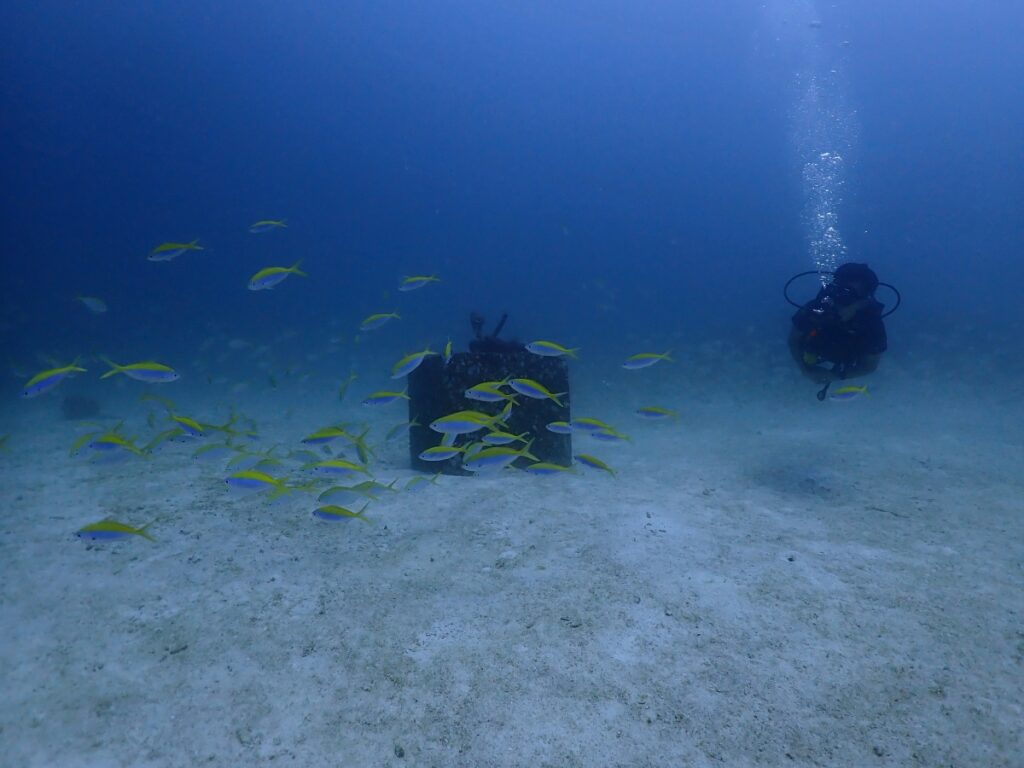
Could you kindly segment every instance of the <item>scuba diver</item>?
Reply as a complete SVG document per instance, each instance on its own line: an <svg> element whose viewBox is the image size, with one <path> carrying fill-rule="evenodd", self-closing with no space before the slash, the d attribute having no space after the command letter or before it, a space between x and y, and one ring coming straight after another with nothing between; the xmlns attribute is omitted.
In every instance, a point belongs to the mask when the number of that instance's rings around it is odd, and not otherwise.
<svg viewBox="0 0 1024 768"><path fill-rule="evenodd" d="M799 310L793 315L788 343L792 356L804 375L824 386L818 393L818 399L823 400L831 382L864 376L876 370L887 347L887 336L883 318L895 311L900 302L899 292L891 285L879 282L877 275L866 264L850 262L839 266L832 274L832 280L821 288L814 299L801 306L788 297L788 287L796 278L809 274L822 275L816 270L797 274L787 282L784 289L785 298ZM886 313L884 305L875 298L875 291L881 284L896 292L897 304Z"/></svg>

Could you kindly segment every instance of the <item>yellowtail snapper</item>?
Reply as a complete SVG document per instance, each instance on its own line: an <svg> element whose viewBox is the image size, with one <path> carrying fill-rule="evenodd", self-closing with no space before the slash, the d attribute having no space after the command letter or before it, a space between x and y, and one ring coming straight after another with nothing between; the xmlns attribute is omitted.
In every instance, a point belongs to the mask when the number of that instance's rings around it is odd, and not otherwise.
<svg viewBox="0 0 1024 768"><path fill-rule="evenodd" d="M121 540L133 536L142 537L154 543L155 539L148 533L148 529L152 526L155 520L139 528L107 518L98 522L85 526L76 532L76 536L82 539L97 541Z"/></svg>
<svg viewBox="0 0 1024 768"><path fill-rule="evenodd" d="M198 239L188 243L165 242L159 245L152 250L147 257L148 260L154 262L164 262L171 261L188 251L198 251L203 250L203 247L198 245Z"/></svg>
<svg viewBox="0 0 1024 768"><path fill-rule="evenodd" d="M77 360L69 365L41 372L30 379L24 386L21 393L21 398L31 399L52 389L62 382L67 377L87 370L77 365Z"/></svg>
<svg viewBox="0 0 1024 768"><path fill-rule="evenodd" d="M591 455L579 453L575 455L576 461L587 467L608 473L614 477L616 473L612 468L603 461Z"/></svg>
<svg viewBox="0 0 1024 768"><path fill-rule="evenodd" d="M299 268L301 261L294 263L291 267L268 267L261 270L254 274L250 279L248 285L248 289L252 291L267 290L271 289L278 285L292 274L303 277L308 277L307 273L303 272Z"/></svg>
<svg viewBox="0 0 1024 768"><path fill-rule="evenodd" d="M635 370L649 367L661 361L672 361L669 351L665 353L639 353L631 356L623 363L622 367L628 370Z"/></svg>
<svg viewBox="0 0 1024 768"><path fill-rule="evenodd" d="M535 399L550 399L560 407L565 407L559 398L569 393L566 392L558 393L551 393L545 386L534 380L523 378L514 378L509 381L509 385L517 392L523 396Z"/></svg>
<svg viewBox="0 0 1024 768"><path fill-rule="evenodd" d="M421 351L412 353L404 357L393 365L391 374L391 378L396 379L404 377L413 372L423 361L427 356L434 356L439 354L429 349L429 347Z"/></svg>
<svg viewBox="0 0 1024 768"><path fill-rule="evenodd" d="M364 319L360 324L359 329L362 331L376 330L386 324L391 320L396 319L400 319L400 315L395 311L388 313L383 313L373 314Z"/></svg>
<svg viewBox="0 0 1024 768"><path fill-rule="evenodd" d="M566 356L574 359L578 359L576 353L580 348L568 348L551 341L538 340L529 343L525 345L526 350L536 355L550 357L555 357Z"/></svg>
<svg viewBox="0 0 1024 768"><path fill-rule="evenodd" d="M283 220L261 220L251 225L248 230L250 233L257 234L264 233L281 229L286 228L288 224Z"/></svg>
<svg viewBox="0 0 1024 768"><path fill-rule="evenodd" d="M869 395L868 386L847 385L830 391L828 396L830 401L837 401L841 402L855 399L863 395Z"/></svg>
<svg viewBox="0 0 1024 768"><path fill-rule="evenodd" d="M312 513L314 517L332 522L347 522L353 519L359 519L369 523L373 522L367 518L363 514L368 506L366 503L358 512L356 512L341 506L332 504L318 507Z"/></svg>
<svg viewBox="0 0 1024 768"><path fill-rule="evenodd" d="M80 302L91 312L95 314L99 314L106 313L108 310L107 304L101 299L96 297L82 296L77 296L76 299Z"/></svg>
<svg viewBox="0 0 1024 768"><path fill-rule="evenodd" d="M120 365L104 358L105 362L111 366L111 370L102 375L100 379L105 379L120 373L124 374L133 379L146 383L167 383L179 380L181 375L170 367L161 363L150 361L146 361L124 365Z"/></svg>
<svg viewBox="0 0 1024 768"><path fill-rule="evenodd" d="M432 282L440 282L440 278L432 275L427 276L408 276L403 278L399 285L398 290L402 292L408 292L420 289Z"/></svg>

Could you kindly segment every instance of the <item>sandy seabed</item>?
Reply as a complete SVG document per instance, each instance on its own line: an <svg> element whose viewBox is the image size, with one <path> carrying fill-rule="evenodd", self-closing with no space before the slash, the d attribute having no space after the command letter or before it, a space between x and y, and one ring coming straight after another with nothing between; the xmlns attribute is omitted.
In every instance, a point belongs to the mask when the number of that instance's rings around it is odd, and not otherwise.
<svg viewBox="0 0 1024 768"><path fill-rule="evenodd" d="M715 387L692 365L684 382L662 377L657 403L681 408L679 424L636 423L629 403L580 378L574 414L606 417L634 438L628 446L576 445L607 460L619 473L540 478L514 472L483 478L445 477L424 492L388 494L366 512L374 522L327 523L310 518L311 500L231 496L219 468L197 467L187 446L171 446L151 459L106 466L67 456L74 429L50 406L6 405L10 451L2 457L0 764L19 767L252 765L343 766L1019 766L1024 764L1024 421L1020 395L922 380L909 364L880 371L873 396L849 403L822 403L778 360L757 383L727 375ZM155 544L141 539L102 544L79 541L72 532L106 515L139 524L155 517ZM333 420L311 400L260 425L275 440L292 439ZM405 476L401 445L383 451L378 478Z"/></svg>

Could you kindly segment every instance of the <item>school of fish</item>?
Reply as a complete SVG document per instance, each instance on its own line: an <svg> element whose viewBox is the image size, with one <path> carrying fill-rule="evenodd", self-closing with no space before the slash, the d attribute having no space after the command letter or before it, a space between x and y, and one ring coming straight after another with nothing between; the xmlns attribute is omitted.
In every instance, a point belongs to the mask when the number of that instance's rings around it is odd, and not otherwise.
<svg viewBox="0 0 1024 768"><path fill-rule="evenodd" d="M195 462L222 468L222 484L233 493L264 494L271 500L297 494L313 497L311 518L328 522L373 521L364 512L384 495L422 490L436 483L439 476L414 475L398 489L396 480L386 484L374 479L376 452L369 442L369 431L343 422L318 426L291 446L258 447L256 421L235 413L221 425L181 413L171 399L146 391L141 398L157 407L147 419L155 434L146 441L125 433L123 422L107 428L87 422L70 447L71 456L86 454L95 462L150 461L167 445L189 445ZM501 410L461 410L420 425L415 418L393 425L384 438L385 444L417 428L438 433L437 444L419 453L420 460L439 462L457 459L462 469L474 474L494 474L515 466L530 474L545 476L575 472L578 466L614 477L617 472L602 459L588 453L576 453L572 467L540 461L531 451L534 435L509 433L507 419L523 398L549 401L562 409L565 392L552 392L544 382L510 376L499 381L481 381L466 390L464 398ZM100 380L122 375L145 385L171 384L182 376L166 362L144 360L122 363L99 357L107 367ZM550 433L580 437L607 444L626 443L631 439L609 423L590 416L548 422L545 428ZM150 529L157 519L138 527L105 517L78 530L76 536L93 542L137 537L153 541ZM27 380L21 390L22 398L36 398L53 390L69 378L89 373L80 359L41 371ZM446 366L454 356L449 338L439 352L428 347L408 353L391 365L390 379L404 380L428 358L439 355ZM273 290L290 277L308 277L298 261L288 266L267 266L250 276L246 287L253 291ZM146 257L150 262L168 262L205 249L197 240L164 243L153 248ZM534 355L578 360L579 349L545 339L530 341L524 348ZM376 408L410 400L406 388L375 390L361 400L364 407ZM621 366L629 371L673 361L669 352L642 352L626 357ZM357 329L366 334L401 320L398 308L367 315ZM402 276L396 288L401 293L415 292L442 281L437 275ZM654 405L637 409L636 416L647 421L676 421L677 411ZM285 220L265 219L248 226L249 233L262 234L287 229ZM92 314L108 313L108 303L95 295L75 297ZM850 399L866 391L852 388L835 392L832 399ZM357 375L353 373L338 389L341 400ZM0 448L9 451L5 435Z"/></svg>

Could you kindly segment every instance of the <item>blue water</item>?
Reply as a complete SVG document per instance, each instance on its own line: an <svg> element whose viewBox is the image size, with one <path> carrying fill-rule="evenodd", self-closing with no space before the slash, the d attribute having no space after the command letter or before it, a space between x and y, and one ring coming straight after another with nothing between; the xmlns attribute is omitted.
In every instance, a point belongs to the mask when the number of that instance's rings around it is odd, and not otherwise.
<svg viewBox="0 0 1024 768"><path fill-rule="evenodd" d="M37 0L6 4L0 20L0 225L4 236L0 343L0 755L21 766L122 765L502 765L1020 765L1021 638L1022 290L1024 279L1024 3L860 0L639 0L164 2ZM507 311L506 337L579 347L570 369L572 416L607 420L624 433L572 434L573 447L612 472L427 477L410 471L405 402L362 408L371 391L401 389L390 368L414 350L467 347L473 310L493 324ZM903 294L878 371L863 379L871 394L820 404L789 356L788 277L864 261ZM309 469L330 454L364 462L370 491L335 490ZM169 364L181 379L158 385L104 374L105 360ZM32 400L17 397L34 374L77 359L87 370ZM106 517L153 532L118 542L80 540L73 533ZM330 527L309 517L324 502L367 510L359 524ZM258 270L301 262L302 271L267 292L246 290ZM166 263L146 259L160 243L198 241L202 248ZM672 360L638 372L621 369L628 355L672 351ZM198 420L203 437L165 434L175 425L155 394L178 416ZM342 421L351 431L328 447L301 438ZM655 406L680 412L679 420L642 421L635 410ZM402 318L360 334L363 318L396 309ZM441 279L411 293L397 290L407 274ZM809 300L819 285L812 274L794 287L794 299ZM231 496L225 488L247 482L275 490ZM249 233L260 219L286 219L280 231ZM93 315L79 296L100 297L110 311Z"/></svg>
<svg viewBox="0 0 1024 768"><path fill-rule="evenodd" d="M767 341L784 336L786 311L778 287L791 273L813 267L803 165L814 152L843 151L842 185L832 204L846 258L868 262L908 297L892 335L895 348L906 329L973 322L1020 329L1013 306L1020 275L1023 105L1018 96L1024 54L1015 39L1024 11L1001 3L893 7L890 2L649 4L291 3L74 4L42 2L8 8L0 35L4 79L0 96L5 274L2 291L5 368L35 372L41 354L59 361L103 351L118 359L192 359L190 342L212 332L268 339L284 329L296 329L311 348L370 313L405 307L411 314L409 349L467 335L466 313L509 311L511 335L547 337L631 354L630 339L726 337L754 325ZM261 267L300 260L312 278L288 281L271 295L246 292L247 278ZM196 239L206 248L167 264L146 262L145 255L160 242ZM445 282L428 296L397 297L398 278L436 272ZM105 298L111 312L95 319L71 299L80 293ZM255 236L246 228L260 218L287 218L288 230ZM816 103L805 99L811 78L822 90ZM13 394L22 381L8 375L4 387Z"/></svg>

